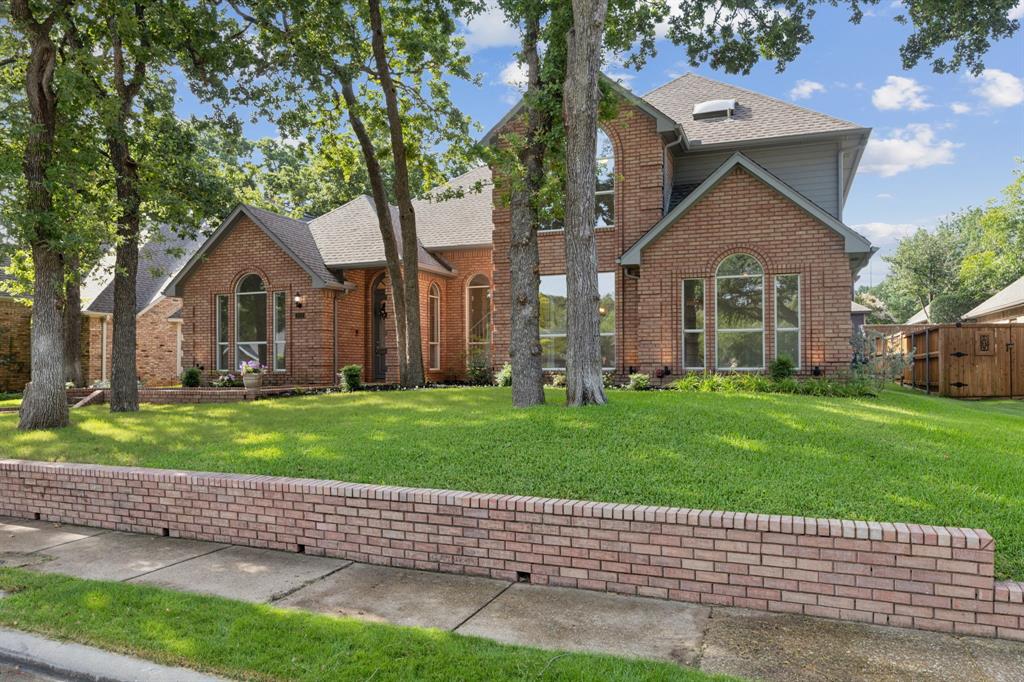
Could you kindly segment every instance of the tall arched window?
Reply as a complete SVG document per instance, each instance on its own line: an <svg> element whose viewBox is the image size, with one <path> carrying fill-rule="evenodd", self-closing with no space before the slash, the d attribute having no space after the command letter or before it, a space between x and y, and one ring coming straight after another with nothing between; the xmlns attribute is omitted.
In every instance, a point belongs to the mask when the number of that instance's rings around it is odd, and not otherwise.
<svg viewBox="0 0 1024 682"><path fill-rule="evenodd" d="M490 288L489 280L485 275L479 274L470 279L467 289L467 321L468 361L471 366L490 366Z"/></svg>
<svg viewBox="0 0 1024 682"><path fill-rule="evenodd" d="M429 307L428 311L429 321L429 336L428 340L429 356L429 369L434 370L440 370L440 290L435 282L430 285L428 296Z"/></svg>
<svg viewBox="0 0 1024 682"><path fill-rule="evenodd" d="M719 266L716 278L716 356L718 369L760 369L764 367L764 275L762 267L754 257L747 254L735 254L725 259Z"/></svg>
<svg viewBox="0 0 1024 682"><path fill-rule="evenodd" d="M601 128L597 129L596 162L595 167L596 175L595 210L596 218L595 227L606 227L613 226L615 219L614 194L615 164L614 149L609 138Z"/></svg>
<svg viewBox="0 0 1024 682"><path fill-rule="evenodd" d="M265 286L259 275L250 274L240 280L236 289L236 322L235 326L236 360L238 364L249 361L257 361L262 367L267 365L267 298Z"/></svg>

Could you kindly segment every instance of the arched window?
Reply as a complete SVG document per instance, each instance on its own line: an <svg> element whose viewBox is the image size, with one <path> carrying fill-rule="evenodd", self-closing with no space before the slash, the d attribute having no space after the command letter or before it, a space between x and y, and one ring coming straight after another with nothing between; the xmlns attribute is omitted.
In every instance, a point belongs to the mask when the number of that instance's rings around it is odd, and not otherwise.
<svg viewBox="0 0 1024 682"><path fill-rule="evenodd" d="M615 165L614 150L610 140L604 131L598 127L597 133L596 160L595 168L596 174L595 211L595 227L609 227L614 225L615 218L614 195Z"/></svg>
<svg viewBox="0 0 1024 682"><path fill-rule="evenodd" d="M471 278L467 288L467 329L468 361L470 366L489 366L490 362L490 287L489 280L485 275L479 274Z"/></svg>
<svg viewBox="0 0 1024 682"><path fill-rule="evenodd" d="M429 307L428 311L429 323L429 336L428 340L429 358L429 369L434 370L440 370L440 290L435 282L430 285L428 296Z"/></svg>
<svg viewBox="0 0 1024 682"><path fill-rule="evenodd" d="M236 361L240 366L242 362L254 361L265 367L267 363L267 296L265 286L259 275L251 274L240 279L236 291L236 322L235 327Z"/></svg>
<svg viewBox="0 0 1024 682"><path fill-rule="evenodd" d="M764 275L762 267L754 257L747 254L735 254L725 259L719 266L716 278L716 348L717 368L725 370L748 369L760 369L764 367Z"/></svg>

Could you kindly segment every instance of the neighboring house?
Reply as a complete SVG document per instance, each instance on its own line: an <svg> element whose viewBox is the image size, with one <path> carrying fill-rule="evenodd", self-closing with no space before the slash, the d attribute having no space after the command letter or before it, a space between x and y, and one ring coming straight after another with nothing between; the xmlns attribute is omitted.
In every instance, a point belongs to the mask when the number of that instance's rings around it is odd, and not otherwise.
<svg viewBox="0 0 1024 682"><path fill-rule="evenodd" d="M0 392L21 391L30 379L31 365L30 347L31 325L31 307L23 300L17 299L5 290L4 283L10 279L6 272L9 261L0 257Z"/></svg>
<svg viewBox="0 0 1024 682"><path fill-rule="evenodd" d="M804 374L835 372L850 366L852 319L849 295L857 274L876 249L842 221L843 208L870 130L769 97L693 75L683 76L641 98L612 83L621 100L616 118L603 122L598 144L597 241L603 364L619 377L641 370L664 378L690 371L763 370L776 357L787 354ZM363 364L366 381L397 379L394 326L382 244L371 199L361 197L325 215L304 222L247 206L238 207L171 281L163 293L183 299L184 366L200 366L208 374L236 371L240 361L253 358L268 366L270 383L328 383L343 364ZM471 360L498 367L507 360L510 329L509 259L510 212L502 194L503 180L480 167L451 182L454 187L488 183L487 189L444 201L416 201L424 357L430 380L463 378ZM566 344L564 238L560 229L540 232L541 339L546 370L562 371ZM521 122L519 104L483 140L496 145Z"/></svg>
<svg viewBox="0 0 1024 682"><path fill-rule="evenodd" d="M930 305L923 308L906 320L905 325L916 325L927 324L929 323L930 309Z"/></svg>
<svg viewBox="0 0 1024 682"><path fill-rule="evenodd" d="M851 319L854 332L859 334L862 333L867 317L872 311L870 307L860 304L855 301L851 301Z"/></svg>
<svg viewBox="0 0 1024 682"><path fill-rule="evenodd" d="M1024 277L1022 277L963 315L964 321L982 323L1024 323Z"/></svg>
<svg viewBox="0 0 1024 682"><path fill-rule="evenodd" d="M139 379L145 386L164 386L178 383L182 370L182 337L181 300L163 295L162 291L171 278L198 249L202 240L181 239L165 226L140 248L136 290L136 360ZM87 361L83 368L87 384L110 381L113 340L114 285L112 279L83 311L86 319L82 322L88 333Z"/></svg>

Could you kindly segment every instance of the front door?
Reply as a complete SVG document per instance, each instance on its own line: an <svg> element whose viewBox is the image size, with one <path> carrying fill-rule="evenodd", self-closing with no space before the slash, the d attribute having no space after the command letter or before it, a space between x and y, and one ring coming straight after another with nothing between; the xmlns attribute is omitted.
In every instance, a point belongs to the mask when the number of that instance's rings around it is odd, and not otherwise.
<svg viewBox="0 0 1024 682"><path fill-rule="evenodd" d="M387 306L386 308L387 294L383 278L380 278L373 290L372 300L373 322L372 336L373 368L373 377L375 381L384 381L387 375L386 338Z"/></svg>

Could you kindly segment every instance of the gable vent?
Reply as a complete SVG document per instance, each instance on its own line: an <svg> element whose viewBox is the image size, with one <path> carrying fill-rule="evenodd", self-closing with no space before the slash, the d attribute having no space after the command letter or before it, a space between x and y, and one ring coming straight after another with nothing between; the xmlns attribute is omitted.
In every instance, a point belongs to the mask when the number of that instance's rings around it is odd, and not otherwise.
<svg viewBox="0 0 1024 682"><path fill-rule="evenodd" d="M717 99L700 102L694 105L693 112L693 119L698 120L712 118L730 118L736 107L736 99Z"/></svg>

